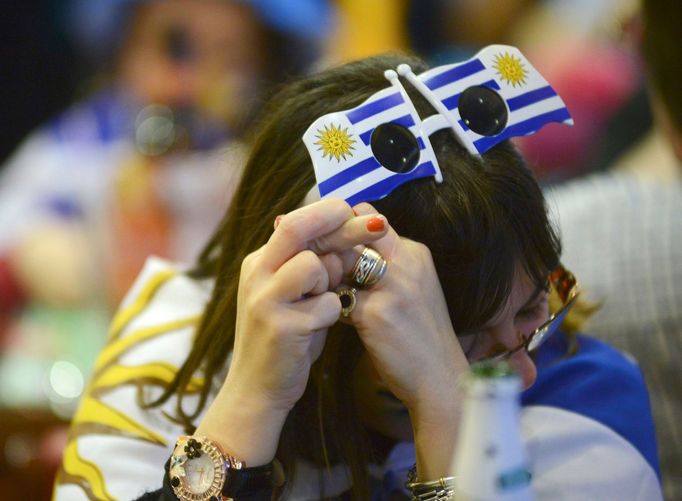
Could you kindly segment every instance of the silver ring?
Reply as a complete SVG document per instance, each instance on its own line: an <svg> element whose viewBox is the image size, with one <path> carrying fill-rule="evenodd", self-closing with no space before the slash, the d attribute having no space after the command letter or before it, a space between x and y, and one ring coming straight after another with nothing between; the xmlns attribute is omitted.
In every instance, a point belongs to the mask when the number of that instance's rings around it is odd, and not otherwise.
<svg viewBox="0 0 682 501"><path fill-rule="evenodd" d="M343 317L348 318L354 309L356 305L356 297L355 295L357 291L354 287L342 286L335 291L340 300L342 305L341 314Z"/></svg>
<svg viewBox="0 0 682 501"><path fill-rule="evenodd" d="M366 247L354 265L350 273L350 277L358 287L370 287L378 282L383 276L387 268L387 261L374 249Z"/></svg>

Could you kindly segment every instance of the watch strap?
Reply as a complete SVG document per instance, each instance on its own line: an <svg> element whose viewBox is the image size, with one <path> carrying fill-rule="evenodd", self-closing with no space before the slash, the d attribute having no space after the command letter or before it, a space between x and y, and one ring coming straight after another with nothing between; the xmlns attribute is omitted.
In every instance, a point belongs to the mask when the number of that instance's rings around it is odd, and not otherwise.
<svg viewBox="0 0 682 501"><path fill-rule="evenodd" d="M161 496L158 501L177 501L178 499L173 490L171 486L169 473L170 463L171 459L169 458L166 462L164 466L164 474L162 483Z"/></svg>
<svg viewBox="0 0 682 501"><path fill-rule="evenodd" d="M272 499L272 494L276 485L275 478L275 473L273 462L265 465L254 467L250 467L228 470L227 477L222 492L223 496L234 499L237 501L260 501Z"/></svg>

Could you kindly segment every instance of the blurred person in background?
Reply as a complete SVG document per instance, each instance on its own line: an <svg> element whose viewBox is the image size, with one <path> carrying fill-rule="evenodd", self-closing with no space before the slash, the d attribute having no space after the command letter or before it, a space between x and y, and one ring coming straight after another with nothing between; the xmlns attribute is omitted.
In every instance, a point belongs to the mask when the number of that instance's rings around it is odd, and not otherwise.
<svg viewBox="0 0 682 501"><path fill-rule="evenodd" d="M627 22L638 8L638 0L611 0L564 2L553 0L540 1L514 27L512 38L521 46L527 46L540 67L556 82L557 90L566 96L566 102L576 119L576 127L567 133L555 128L548 130L547 141L539 142L531 137L519 138L517 144L528 157L545 186L590 173L611 168L616 160L652 134L651 110L647 98L643 67L639 55L624 44L621 35L628 29Z"/></svg>
<svg viewBox="0 0 682 501"><path fill-rule="evenodd" d="M579 275L587 293L594 299L602 301L603 307L591 320L591 332L637 357L648 383L657 430L665 499L682 499L682 431L679 424L682 413L682 270L682 89L682 30L682 7L677 0L642 0L643 31L631 33L639 35L648 77L650 99L658 131L666 140L665 145L636 151L631 158L621 161L629 168L616 168L557 186L548 193L548 201L554 208L564 241L565 262Z"/></svg>
<svg viewBox="0 0 682 501"><path fill-rule="evenodd" d="M256 107L274 87L303 72L316 60L332 18L332 7L324 0L71 0L64 7L66 28L96 74L83 98L27 136L3 166L0 181L0 335L0 409L44 409L68 419L81 393L95 354L104 341L109 315L150 252L174 259L192 259L228 205L241 168L241 139L254 116Z"/></svg>
<svg viewBox="0 0 682 501"><path fill-rule="evenodd" d="M537 68L553 82L575 118L575 125L567 132L560 127L550 126L541 140L531 135L513 140L529 160L542 184L547 185L608 167L619 156L650 130L651 120L639 58L624 48L612 35L622 13L634 10L637 4L636 0L605 0L564 2L559 0L513 0L502 2L491 0L463 0L455 2L444 2L437 0L412 1L406 14L408 37L415 50L429 61L439 64L454 57L467 57L481 46L493 43L507 43L519 47L533 59Z"/></svg>

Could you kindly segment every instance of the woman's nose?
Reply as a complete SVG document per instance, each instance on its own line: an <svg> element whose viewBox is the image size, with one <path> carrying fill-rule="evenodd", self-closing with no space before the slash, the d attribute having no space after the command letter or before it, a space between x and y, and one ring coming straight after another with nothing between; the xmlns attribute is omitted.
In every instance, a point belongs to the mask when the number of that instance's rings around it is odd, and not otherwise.
<svg viewBox="0 0 682 501"><path fill-rule="evenodd" d="M531 387L535 382L537 375L537 369L534 362L526 351L522 349L512 355L508 361L512 367L520 376L522 384L522 389L525 390Z"/></svg>

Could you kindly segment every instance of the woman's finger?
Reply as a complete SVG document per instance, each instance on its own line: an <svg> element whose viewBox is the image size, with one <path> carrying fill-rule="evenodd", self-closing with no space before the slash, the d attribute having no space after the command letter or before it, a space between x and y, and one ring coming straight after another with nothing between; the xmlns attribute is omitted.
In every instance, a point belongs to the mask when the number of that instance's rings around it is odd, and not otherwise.
<svg viewBox="0 0 682 501"><path fill-rule="evenodd" d="M282 217L278 225L268 242L264 247L261 255L262 263L268 270L273 272L298 253L308 248L310 243L317 238L322 237L338 229L348 220L354 217L354 213L346 202L340 199L325 199L308 206L301 207Z"/></svg>
<svg viewBox="0 0 682 501"><path fill-rule="evenodd" d="M289 302L297 301L308 294L317 295L329 290L329 276L327 270L320 259L313 251L303 250L284 263L274 274L269 284L271 294L280 301Z"/></svg>
<svg viewBox="0 0 682 501"><path fill-rule="evenodd" d="M374 249L382 255L389 263L394 253L396 247L399 243L400 237L390 225L388 224L384 235L368 244L368 246ZM377 215L378 213L374 207L368 203L362 203L353 207L353 211L359 216L369 216L369 217ZM350 270L345 267L347 264L344 259L344 270L347 274ZM362 252L362 248L360 248L360 253ZM357 255L359 258L359 253Z"/></svg>
<svg viewBox="0 0 682 501"><path fill-rule="evenodd" d="M313 333L329 327L338 321L341 308L341 304L340 300L336 294L332 292L326 292L319 295L308 297L291 305L290 309L297 312L301 315L299 322L301 332Z"/></svg>
<svg viewBox="0 0 682 501"><path fill-rule="evenodd" d="M369 244L381 238L386 235L389 226L385 217L377 213L374 213L351 218L342 224L339 228L325 235L318 237L310 242L308 248L319 255L341 252L360 244Z"/></svg>
<svg viewBox="0 0 682 501"><path fill-rule="evenodd" d="M364 245L359 245L337 253L342 263L343 277L349 277L350 273L366 247L370 247L377 251L386 261L390 263L396 251L396 247L400 242L400 237L389 224L385 229L384 235L377 239ZM367 203L362 203L353 207L354 212L358 214L358 218L368 218L375 217L379 214L373 206Z"/></svg>
<svg viewBox="0 0 682 501"><path fill-rule="evenodd" d="M337 288L344 278L343 263L339 255L335 253L332 253L319 256L320 261L325 268L328 276L328 284L329 290L333 290Z"/></svg>

